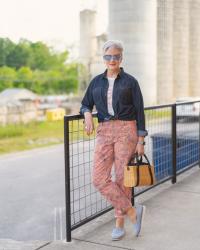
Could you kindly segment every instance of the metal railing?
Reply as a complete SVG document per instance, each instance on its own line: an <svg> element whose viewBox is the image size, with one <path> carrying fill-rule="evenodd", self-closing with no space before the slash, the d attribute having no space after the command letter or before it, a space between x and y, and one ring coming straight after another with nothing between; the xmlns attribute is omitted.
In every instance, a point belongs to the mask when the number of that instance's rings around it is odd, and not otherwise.
<svg viewBox="0 0 200 250"><path fill-rule="evenodd" d="M199 112L200 108L200 101L192 102L179 103L149 107L145 108L146 126L149 134L146 138L146 146L145 151L149 158L155 167L155 172L157 183L153 186L146 188L136 188L132 189L132 202L134 205L134 197L135 197L169 180L176 184L178 175L196 165L200 163L200 116ZM93 153L95 145L95 132L88 137L84 131L83 120L83 116L78 115L64 116L64 134L65 156L65 182L66 204L66 240L71 242L71 231L111 210L112 206L107 202L93 186L91 179L91 175L93 162ZM93 114L95 128L97 125L97 119L96 114Z"/></svg>

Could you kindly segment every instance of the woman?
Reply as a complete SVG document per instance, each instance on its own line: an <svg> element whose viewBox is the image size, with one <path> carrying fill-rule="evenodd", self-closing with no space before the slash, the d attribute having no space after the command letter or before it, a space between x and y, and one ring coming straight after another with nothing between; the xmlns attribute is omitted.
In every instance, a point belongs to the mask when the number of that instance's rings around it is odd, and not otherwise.
<svg viewBox="0 0 200 250"><path fill-rule="evenodd" d="M115 209L116 225L112 232L112 240L119 240L125 235L124 224L124 218L126 214L133 224L133 230L136 236L140 235L145 209L141 204L136 207L132 207L131 200L131 188L124 187L123 182L123 171L124 167L135 152L140 155L144 155L144 138L147 134L145 127L145 123L143 99L137 80L132 76L124 72L123 68L120 67L122 60L123 47L120 41L107 41L103 47L103 57L105 65L107 69L104 73L97 76L90 83L83 99L80 112L84 114L85 122L85 130L89 136L94 131L94 126L91 112L95 104L96 107L99 125L98 124L97 131L96 144L94 157L93 180L93 184L108 201L112 204ZM115 171L115 181L111 181L111 170L114 163Z"/></svg>

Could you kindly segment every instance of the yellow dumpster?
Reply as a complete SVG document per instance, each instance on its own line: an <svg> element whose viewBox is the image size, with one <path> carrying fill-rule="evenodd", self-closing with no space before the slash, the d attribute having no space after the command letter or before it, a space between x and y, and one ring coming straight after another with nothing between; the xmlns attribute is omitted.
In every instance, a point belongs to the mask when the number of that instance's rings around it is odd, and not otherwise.
<svg viewBox="0 0 200 250"><path fill-rule="evenodd" d="M65 114L65 109L61 108L57 108L53 109L50 109L46 110L46 117L47 121L53 121L62 120Z"/></svg>

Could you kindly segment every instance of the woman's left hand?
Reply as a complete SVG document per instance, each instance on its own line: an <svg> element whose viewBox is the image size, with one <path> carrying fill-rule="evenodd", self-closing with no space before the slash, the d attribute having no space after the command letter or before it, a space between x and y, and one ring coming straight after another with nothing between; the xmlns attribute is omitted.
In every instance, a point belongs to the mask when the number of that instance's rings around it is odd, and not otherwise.
<svg viewBox="0 0 200 250"><path fill-rule="evenodd" d="M144 145L140 144L137 144L135 151L135 154L136 152L139 156L144 155Z"/></svg>

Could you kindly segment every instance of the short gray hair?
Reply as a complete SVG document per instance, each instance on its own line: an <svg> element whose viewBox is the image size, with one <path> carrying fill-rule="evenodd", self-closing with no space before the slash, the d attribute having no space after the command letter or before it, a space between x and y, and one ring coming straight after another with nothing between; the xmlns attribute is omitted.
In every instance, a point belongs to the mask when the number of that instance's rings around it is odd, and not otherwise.
<svg viewBox="0 0 200 250"><path fill-rule="evenodd" d="M122 54L123 52L123 45L121 41L115 40L108 40L108 41L104 43L103 48L103 54L105 54L105 53L109 48L113 47L121 51Z"/></svg>

